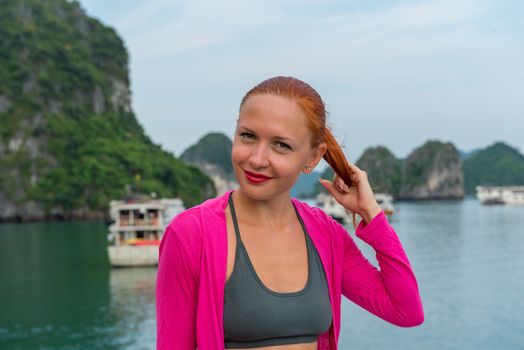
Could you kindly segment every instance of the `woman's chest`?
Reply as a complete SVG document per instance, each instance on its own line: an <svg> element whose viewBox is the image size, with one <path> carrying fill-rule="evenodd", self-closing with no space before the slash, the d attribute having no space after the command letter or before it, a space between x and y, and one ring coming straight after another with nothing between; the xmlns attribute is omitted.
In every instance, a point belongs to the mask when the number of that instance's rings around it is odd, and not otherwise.
<svg viewBox="0 0 524 350"><path fill-rule="evenodd" d="M230 278L235 268L235 264L244 263L250 263L258 277L265 286L271 290L279 292L293 292L301 290L306 284L308 276L308 257L306 237L300 223L293 223L278 232L270 232L263 228L245 224L238 222L238 231L236 232L231 216L226 214L227 222L227 271L226 282ZM243 260L238 259L238 254L243 254Z"/></svg>

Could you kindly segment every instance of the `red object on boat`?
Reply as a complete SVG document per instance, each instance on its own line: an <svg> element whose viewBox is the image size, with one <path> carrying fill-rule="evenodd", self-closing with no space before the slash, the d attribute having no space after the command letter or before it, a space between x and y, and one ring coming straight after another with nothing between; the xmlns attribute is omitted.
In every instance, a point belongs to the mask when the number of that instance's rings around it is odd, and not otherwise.
<svg viewBox="0 0 524 350"><path fill-rule="evenodd" d="M158 245L160 244L160 240L148 240L134 239L136 240L132 240L127 244L135 246L143 246L154 245Z"/></svg>

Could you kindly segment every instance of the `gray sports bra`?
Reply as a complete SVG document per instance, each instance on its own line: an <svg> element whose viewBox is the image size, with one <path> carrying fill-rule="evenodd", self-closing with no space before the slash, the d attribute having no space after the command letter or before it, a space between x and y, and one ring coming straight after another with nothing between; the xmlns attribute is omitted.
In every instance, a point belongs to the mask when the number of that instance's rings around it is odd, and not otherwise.
<svg viewBox="0 0 524 350"><path fill-rule="evenodd" d="M316 341L318 336L328 330L332 321L332 314L327 283L321 261L296 208L294 207L306 237L308 261L308 279L304 288L296 292L278 292L268 289L259 278L250 260L246 249L241 240L233 202L230 193L229 202L237 241L233 271L225 286L224 297L224 316L223 320L225 343L225 348L250 348L274 345L304 343Z"/></svg>

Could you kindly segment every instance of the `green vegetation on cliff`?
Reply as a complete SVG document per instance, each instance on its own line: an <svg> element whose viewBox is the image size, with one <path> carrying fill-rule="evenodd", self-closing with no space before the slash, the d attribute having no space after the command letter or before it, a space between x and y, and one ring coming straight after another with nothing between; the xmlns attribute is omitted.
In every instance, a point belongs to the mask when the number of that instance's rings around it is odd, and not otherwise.
<svg viewBox="0 0 524 350"><path fill-rule="evenodd" d="M195 167L186 165L154 143L146 136L131 110L128 71L128 55L123 42L114 30L87 16L76 1L56 0L3 0L0 15L0 163L0 197L18 209L32 204L43 209L44 213L60 212L66 215L75 210L106 211L109 200L121 198L126 194L126 185L135 185L135 176L140 175L139 189L143 192L154 192L163 197L180 196L189 207L215 194L211 180ZM26 208L19 211L20 215L27 212Z"/></svg>
<svg viewBox="0 0 524 350"><path fill-rule="evenodd" d="M45 204L45 208L52 208L59 204L65 211L86 206L90 209L105 208L110 200L124 197L126 185L133 185L134 190L146 193L155 192L161 197L181 196L187 207L196 204L203 196L203 186L208 186L208 191L212 191L212 186L208 184L208 178L195 167L185 165L153 143L139 129L134 132L121 126L122 120L120 115L105 115L100 117L95 115L85 119L73 120L56 116L49 119L46 129L49 140L48 146L57 161L57 166L51 166L49 172L38 183L30 195ZM135 176L141 177L137 185Z"/></svg>
<svg viewBox="0 0 524 350"><path fill-rule="evenodd" d="M374 192L379 192L393 194L398 193L401 183L401 160L395 158L395 156L385 146L377 146L377 147L365 149L365 151L358 161L356 165L367 172L369 181Z"/></svg>
<svg viewBox="0 0 524 350"><path fill-rule="evenodd" d="M524 156L516 149L509 146L502 142L498 142L477 152L465 160L463 165L464 171L466 193L472 194L476 192L475 187L479 185L491 185L495 186L510 185L524 185Z"/></svg>

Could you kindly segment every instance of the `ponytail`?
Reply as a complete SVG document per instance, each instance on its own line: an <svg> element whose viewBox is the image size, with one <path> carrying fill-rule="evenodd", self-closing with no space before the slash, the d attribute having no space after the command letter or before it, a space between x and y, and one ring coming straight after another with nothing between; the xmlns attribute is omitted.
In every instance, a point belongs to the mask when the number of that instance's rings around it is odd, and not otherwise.
<svg viewBox="0 0 524 350"><path fill-rule="evenodd" d="M324 141L327 145L327 149L323 157L324 160L329 164L336 174L332 181L334 181L337 176L341 178L348 187L352 187L351 175L350 168L347 160L340 146L331 131L326 127L324 130ZM356 216L354 212L350 214L352 214L352 221L355 231L357 226L356 221ZM346 209L346 214L351 212Z"/></svg>

